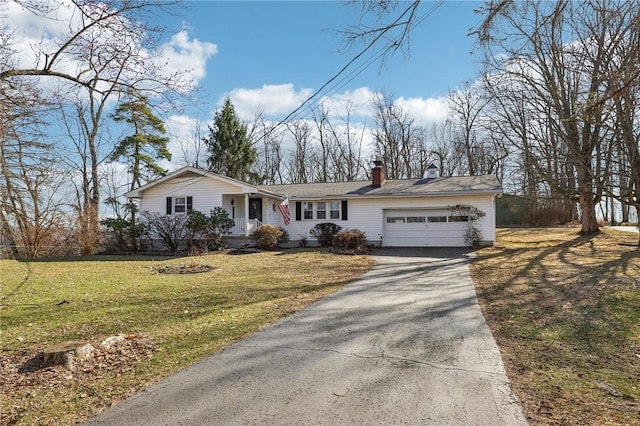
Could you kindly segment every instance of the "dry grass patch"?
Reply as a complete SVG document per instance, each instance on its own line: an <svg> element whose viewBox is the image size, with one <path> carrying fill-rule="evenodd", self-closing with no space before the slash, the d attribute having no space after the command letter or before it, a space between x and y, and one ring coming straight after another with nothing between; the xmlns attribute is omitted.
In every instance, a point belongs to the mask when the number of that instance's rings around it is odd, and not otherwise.
<svg viewBox="0 0 640 426"><path fill-rule="evenodd" d="M629 246L637 242L637 235L609 230L594 237L577 236L578 229L551 228L547 229L505 229L498 232L498 247L478 250L478 260L472 266L472 273L484 313L498 343L515 391L523 402L530 424L569 424L573 425L640 424L640 249Z"/></svg>
<svg viewBox="0 0 640 426"><path fill-rule="evenodd" d="M2 392L0 424L72 424L105 409L113 403L189 365L334 291L371 268L375 262L368 256L340 256L316 250L292 250L241 255L216 254L189 259L166 259L106 257L26 261L0 261L2 280L1 313L0 374ZM61 367L44 367L40 358L42 350L49 345L69 340L87 340L97 347L105 337L120 333L141 337L109 350L98 349L95 355L72 373ZM159 274L158 270L181 270L192 264L212 266L208 272L189 274Z"/></svg>

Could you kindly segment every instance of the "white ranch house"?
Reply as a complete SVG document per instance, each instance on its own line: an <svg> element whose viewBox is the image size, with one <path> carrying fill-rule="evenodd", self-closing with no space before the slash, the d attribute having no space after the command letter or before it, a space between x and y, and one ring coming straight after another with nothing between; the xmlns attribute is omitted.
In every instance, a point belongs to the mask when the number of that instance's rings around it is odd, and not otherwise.
<svg viewBox="0 0 640 426"><path fill-rule="evenodd" d="M288 231L293 242L304 237L312 242L309 232L317 223L333 222L346 229L358 229L364 232L370 242L383 246L400 247L453 247L466 245L464 234L469 224L467 216L452 207L459 205L474 208L483 213L474 224L480 232L482 244L491 245L495 240L495 197L503 191L496 176L438 177L438 168L431 165L425 178L419 179L385 180L383 167L377 161L370 181L269 185L256 186L197 168L184 167L126 194L130 198L138 200L140 211L167 214L184 214L191 209L208 214L214 207L223 207L236 224L229 235L232 247L248 241L253 230L264 224L280 226ZM291 220L286 225L278 205L288 201Z"/></svg>

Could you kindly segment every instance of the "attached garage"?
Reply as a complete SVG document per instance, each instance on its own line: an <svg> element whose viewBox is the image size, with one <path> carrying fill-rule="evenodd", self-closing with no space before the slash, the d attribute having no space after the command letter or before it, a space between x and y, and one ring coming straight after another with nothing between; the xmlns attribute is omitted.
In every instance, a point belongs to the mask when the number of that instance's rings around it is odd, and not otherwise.
<svg viewBox="0 0 640 426"><path fill-rule="evenodd" d="M468 216L454 215L447 209L411 210L390 210L384 210L383 239L383 245L393 247L459 247L467 245L464 236L469 220Z"/></svg>

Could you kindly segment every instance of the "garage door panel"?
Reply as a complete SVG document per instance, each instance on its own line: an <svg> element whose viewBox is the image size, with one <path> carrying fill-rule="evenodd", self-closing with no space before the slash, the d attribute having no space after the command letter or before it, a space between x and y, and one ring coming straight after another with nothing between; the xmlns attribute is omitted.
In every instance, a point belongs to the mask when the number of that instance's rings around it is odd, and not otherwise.
<svg viewBox="0 0 640 426"><path fill-rule="evenodd" d="M467 223L463 221L450 221L450 215L448 210L386 210L384 217L384 242L385 246L412 247L456 247L465 246L464 235Z"/></svg>

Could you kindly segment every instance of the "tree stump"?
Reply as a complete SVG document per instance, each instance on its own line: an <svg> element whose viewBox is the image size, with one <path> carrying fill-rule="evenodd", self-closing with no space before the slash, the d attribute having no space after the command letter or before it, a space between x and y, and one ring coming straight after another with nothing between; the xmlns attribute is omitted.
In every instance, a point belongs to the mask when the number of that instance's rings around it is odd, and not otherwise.
<svg viewBox="0 0 640 426"><path fill-rule="evenodd" d="M95 348L90 343L83 341L68 341L45 348L44 353L44 360L45 364L50 366L55 365L65 365L66 368L72 371L75 369L74 362L75 358L82 359L89 357Z"/></svg>

